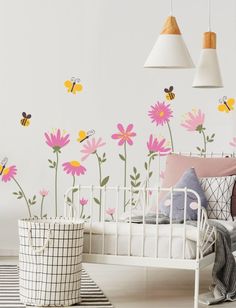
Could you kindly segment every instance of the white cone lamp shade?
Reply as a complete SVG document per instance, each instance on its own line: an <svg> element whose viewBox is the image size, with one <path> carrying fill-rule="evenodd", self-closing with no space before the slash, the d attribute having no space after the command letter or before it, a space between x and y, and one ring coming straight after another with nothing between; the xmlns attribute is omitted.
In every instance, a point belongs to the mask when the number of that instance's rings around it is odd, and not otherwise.
<svg viewBox="0 0 236 308"><path fill-rule="evenodd" d="M166 21L164 25L163 29L144 65L145 68L193 68L194 66L193 62L186 46L183 39L176 20L174 16L169 16Z"/></svg>
<svg viewBox="0 0 236 308"><path fill-rule="evenodd" d="M223 84L220 71L218 59L216 49L216 34L213 32L205 32L203 42L203 48L201 52L199 62L197 68L196 74L192 86L196 88L219 88L223 87Z"/></svg>

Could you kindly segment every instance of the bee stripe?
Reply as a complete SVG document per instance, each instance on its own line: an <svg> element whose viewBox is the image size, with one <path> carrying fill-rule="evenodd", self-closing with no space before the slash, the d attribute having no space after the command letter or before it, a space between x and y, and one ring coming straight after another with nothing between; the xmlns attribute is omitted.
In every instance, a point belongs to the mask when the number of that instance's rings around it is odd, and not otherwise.
<svg viewBox="0 0 236 308"><path fill-rule="evenodd" d="M76 83L77 82L73 82L71 90L72 93L74 88L74 87Z"/></svg>

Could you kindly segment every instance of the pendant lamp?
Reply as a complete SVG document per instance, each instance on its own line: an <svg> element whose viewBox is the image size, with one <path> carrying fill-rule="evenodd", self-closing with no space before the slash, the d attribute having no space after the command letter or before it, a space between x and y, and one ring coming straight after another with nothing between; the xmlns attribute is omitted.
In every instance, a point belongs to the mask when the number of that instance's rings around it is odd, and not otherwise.
<svg viewBox="0 0 236 308"><path fill-rule="evenodd" d="M172 14L172 0L170 1L171 13L166 20L163 28L155 44L144 65L145 68L190 68L194 67L194 65L188 50L185 44L183 39L175 17Z"/></svg>
<svg viewBox="0 0 236 308"><path fill-rule="evenodd" d="M203 46L201 52L200 57L195 76L192 87L197 88L219 88L223 87L219 64L216 49L216 33L211 31L210 12L210 8L211 4L209 0L209 31L203 34Z"/></svg>

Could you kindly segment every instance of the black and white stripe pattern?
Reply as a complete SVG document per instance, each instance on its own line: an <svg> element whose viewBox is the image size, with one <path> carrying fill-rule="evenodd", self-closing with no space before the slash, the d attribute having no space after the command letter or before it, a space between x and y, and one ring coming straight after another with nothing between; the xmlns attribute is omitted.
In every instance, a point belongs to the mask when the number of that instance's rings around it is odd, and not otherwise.
<svg viewBox="0 0 236 308"><path fill-rule="evenodd" d="M20 303L19 292L19 285L18 266L14 265L0 265L0 308L25 308L26 306ZM71 307L98 307L102 308L109 307L113 307L109 301L103 293L95 283L88 275L83 268L82 272L81 283L81 301L79 305L75 305Z"/></svg>

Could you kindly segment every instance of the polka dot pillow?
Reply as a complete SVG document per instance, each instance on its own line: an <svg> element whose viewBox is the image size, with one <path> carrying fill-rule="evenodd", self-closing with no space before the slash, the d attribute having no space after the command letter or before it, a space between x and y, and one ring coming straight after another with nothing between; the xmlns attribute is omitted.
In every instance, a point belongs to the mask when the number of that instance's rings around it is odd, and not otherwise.
<svg viewBox="0 0 236 308"><path fill-rule="evenodd" d="M173 188L186 188L191 189L197 192L200 197L201 202L201 206L207 208L207 200L204 192L201 186L198 178L194 169L195 168L191 168L187 170L179 180ZM173 197L172 218L173 220L182 221L184 220L184 192L173 192ZM198 207L197 198L193 193L189 192L188 191L187 195L186 220L197 220ZM161 215L162 214L169 217L170 216L171 194L172 193L168 193L160 202L159 207Z"/></svg>

